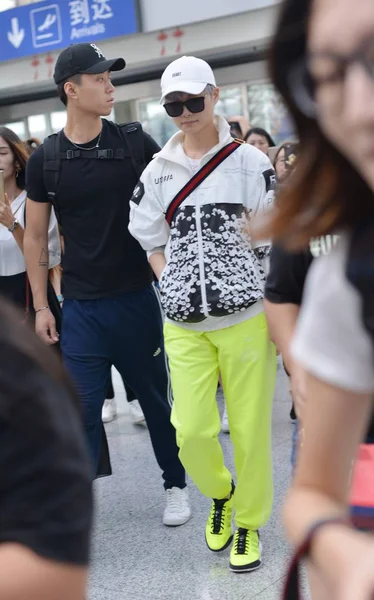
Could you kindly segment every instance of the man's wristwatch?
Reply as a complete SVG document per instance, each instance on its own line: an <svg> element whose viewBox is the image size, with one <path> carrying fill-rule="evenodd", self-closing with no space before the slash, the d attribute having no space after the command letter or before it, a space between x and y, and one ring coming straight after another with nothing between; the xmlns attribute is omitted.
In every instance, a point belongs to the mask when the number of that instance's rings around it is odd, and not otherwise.
<svg viewBox="0 0 374 600"><path fill-rule="evenodd" d="M15 229L19 226L19 223L17 219L15 219L12 226L9 228L8 229L9 232L13 233Z"/></svg>

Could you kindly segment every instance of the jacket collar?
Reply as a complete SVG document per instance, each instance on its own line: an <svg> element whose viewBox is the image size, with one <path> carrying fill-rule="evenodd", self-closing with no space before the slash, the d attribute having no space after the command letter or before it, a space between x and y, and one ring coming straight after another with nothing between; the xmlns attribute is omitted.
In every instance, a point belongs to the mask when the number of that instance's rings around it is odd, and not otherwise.
<svg viewBox="0 0 374 600"><path fill-rule="evenodd" d="M160 152L154 155L155 158L161 158L166 160L183 166L190 170L187 157L186 156L183 149L183 144L184 136L183 132L179 131L169 140ZM219 135L219 142L204 155L201 160L202 165L209 161L211 157L219 151L223 147L232 141L232 137L230 133L230 127L226 120L222 117L217 115L214 118L214 123Z"/></svg>

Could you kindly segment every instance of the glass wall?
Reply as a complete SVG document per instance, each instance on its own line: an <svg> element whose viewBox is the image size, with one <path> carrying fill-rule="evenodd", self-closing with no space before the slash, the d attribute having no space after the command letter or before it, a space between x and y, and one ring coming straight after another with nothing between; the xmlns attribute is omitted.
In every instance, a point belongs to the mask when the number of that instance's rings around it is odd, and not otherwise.
<svg viewBox="0 0 374 600"><path fill-rule="evenodd" d="M21 120L23 121L18 121L4 124L4 126L9 128L10 129L23 140L27 138L27 130L25 121Z"/></svg>
<svg viewBox="0 0 374 600"><path fill-rule="evenodd" d="M60 111L53 111L49 113L31 115L22 119L5 123L0 123L11 129L23 140L31 138L36 138L41 141L43 141L45 137L62 129L66 123L66 110L62 110Z"/></svg>
<svg viewBox="0 0 374 600"><path fill-rule="evenodd" d="M41 141L50 134L60 130L65 126L66 120L66 110L50 112L49 113L32 115L23 119L6 123L0 123L0 124L10 128L23 140L30 138L36 138Z"/></svg>
<svg viewBox="0 0 374 600"><path fill-rule="evenodd" d="M217 106L217 113L227 118L240 115L248 119L251 125L262 127L269 131L277 144L281 142L294 137L292 127L285 108L280 100L273 87L268 81L252 81L237 84L221 86L220 100ZM133 91L132 99L124 99L124 93L128 91L128 86L118 87L118 95L122 96L123 100L116 103L114 112L109 118L121 123L139 120L145 129L162 147L177 130L172 120L167 115L156 94L159 86L154 86L147 90L140 89ZM7 124L19 134L22 139L37 137L42 140L47 136L62 129L66 122L66 111L62 104L56 100L46 100L43 108L43 103L32 103L28 106L13 111L5 111L0 124ZM28 116L24 116L24 109Z"/></svg>
<svg viewBox="0 0 374 600"><path fill-rule="evenodd" d="M138 119L142 124L144 129L158 142L160 146L163 146L166 142L177 130L172 119L168 117L162 105L160 105L160 98L148 98L150 99L138 100L137 105Z"/></svg>
<svg viewBox="0 0 374 600"><path fill-rule="evenodd" d="M138 119L142 122L144 128L162 147L166 142L177 130L171 118L167 116L164 108L160 104L159 97L143 99L138 101L137 106ZM241 115L245 109L243 100L242 87L238 86L232 87L221 87L220 99L217 105L217 113L225 117L236 115Z"/></svg>
<svg viewBox="0 0 374 600"><path fill-rule="evenodd" d="M250 116L251 126L255 126L262 127L270 133L276 143L279 143L285 140L293 137L293 133L292 126L285 107L273 87L270 83L255 83L247 85L248 103L248 111Z"/></svg>
<svg viewBox="0 0 374 600"><path fill-rule="evenodd" d="M244 103L243 99L242 90L242 86L233 87L222 87L220 90L220 99L216 107L216 112L221 115L228 118L228 117L238 115L244 115L246 111L245 101Z"/></svg>
<svg viewBox="0 0 374 600"><path fill-rule="evenodd" d="M220 94L220 100L217 105L216 112L226 118L239 115L249 118L251 125L267 129L277 143L293 137L293 130L285 108L271 84L267 82L256 82L258 83L243 84L221 87ZM176 130L173 122L166 114L164 109L159 102L159 98L152 97L138 100L137 105L137 117L143 124L146 131L151 134L162 147Z"/></svg>
<svg viewBox="0 0 374 600"><path fill-rule="evenodd" d="M50 114L51 128L51 133L55 133L64 128L66 121L67 115L66 110L63 110L59 111L55 111Z"/></svg>
<svg viewBox="0 0 374 600"><path fill-rule="evenodd" d="M46 137L47 133L47 122L46 115L41 114L35 115L28 117L27 122L28 120L28 127L29 133L31 138L37 138L40 142Z"/></svg>

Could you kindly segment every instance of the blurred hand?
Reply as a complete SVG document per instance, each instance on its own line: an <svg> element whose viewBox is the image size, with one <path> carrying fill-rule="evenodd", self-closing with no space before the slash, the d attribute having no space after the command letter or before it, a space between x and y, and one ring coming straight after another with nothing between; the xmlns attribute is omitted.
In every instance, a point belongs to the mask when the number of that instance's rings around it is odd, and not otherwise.
<svg viewBox="0 0 374 600"><path fill-rule="evenodd" d="M323 557L319 551L318 567L315 568L315 574L323 588L328 592L326 596L332 600L374 600L374 537L347 528L346 534L340 536L338 544L332 537L333 533L327 534L332 540L328 552L328 556ZM325 545L325 550L329 547Z"/></svg>
<svg viewBox="0 0 374 600"><path fill-rule="evenodd" d="M374 600L374 550L372 547L372 551L356 557L352 564L343 576L336 595L337 600L350 600L354 598L356 600Z"/></svg>
<svg viewBox="0 0 374 600"><path fill-rule="evenodd" d="M10 205L9 199L7 194L5 194L5 202L0 202L0 223L9 229L13 224L15 219Z"/></svg>
<svg viewBox="0 0 374 600"><path fill-rule="evenodd" d="M56 328L56 322L54 317L52 313L49 309L46 309L36 313L35 326L35 330L37 334L46 345L53 345L59 341L59 337Z"/></svg>

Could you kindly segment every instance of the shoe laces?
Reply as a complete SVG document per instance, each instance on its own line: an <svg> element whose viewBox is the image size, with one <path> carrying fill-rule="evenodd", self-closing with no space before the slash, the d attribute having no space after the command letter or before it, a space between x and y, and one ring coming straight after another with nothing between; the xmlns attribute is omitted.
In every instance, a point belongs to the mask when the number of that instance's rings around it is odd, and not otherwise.
<svg viewBox="0 0 374 600"><path fill-rule="evenodd" d="M219 534L221 531L224 525L226 506L226 502L229 500L217 500L213 499L214 507L212 508L211 521L211 530L213 534Z"/></svg>
<svg viewBox="0 0 374 600"><path fill-rule="evenodd" d="M257 546L257 541L255 535L255 532L250 532L249 530L243 528L239 528L236 535L235 540L235 554L247 554L251 545L252 550L255 550ZM250 534L253 533L254 535Z"/></svg>
<svg viewBox="0 0 374 600"><path fill-rule="evenodd" d="M187 501L186 497L182 489L178 488L172 488L166 490L167 500L167 504L168 508L171 512L176 513L182 510L186 507Z"/></svg>

